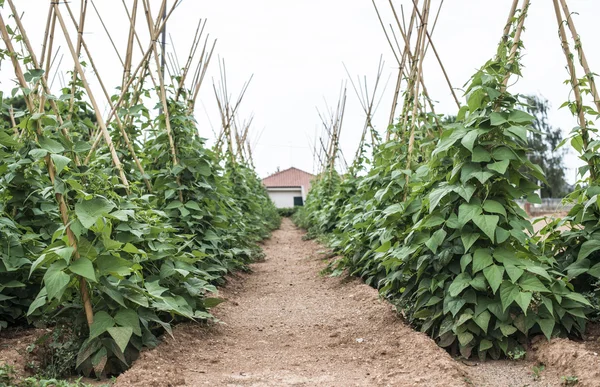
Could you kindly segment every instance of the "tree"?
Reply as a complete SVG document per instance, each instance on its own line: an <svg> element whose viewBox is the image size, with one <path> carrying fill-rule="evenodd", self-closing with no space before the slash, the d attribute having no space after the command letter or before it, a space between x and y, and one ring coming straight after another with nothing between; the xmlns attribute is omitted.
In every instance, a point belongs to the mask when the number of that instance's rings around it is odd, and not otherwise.
<svg viewBox="0 0 600 387"><path fill-rule="evenodd" d="M556 149L563 138L561 129L553 127L548 121L548 111L550 107L548 100L541 96L530 95L525 97L527 105L526 106L527 111L535 117L533 124L534 132L529 132L528 137L528 143L530 150L528 154L529 160L534 163L540 165L546 176L547 180L547 184L541 183L542 189L541 196L548 198L563 198L568 192L568 185L565 179L565 172L563 162L563 158L566 152L566 149Z"/></svg>

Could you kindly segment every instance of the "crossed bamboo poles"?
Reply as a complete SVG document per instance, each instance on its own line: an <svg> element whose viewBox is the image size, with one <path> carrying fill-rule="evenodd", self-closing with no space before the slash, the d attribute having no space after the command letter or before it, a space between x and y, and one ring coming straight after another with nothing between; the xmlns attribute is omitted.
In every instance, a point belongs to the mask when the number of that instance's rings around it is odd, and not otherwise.
<svg viewBox="0 0 600 387"><path fill-rule="evenodd" d="M34 70L44 70L30 93L25 93L24 98L30 114L44 113L47 102L55 114L65 137L70 138L68 130L63 124L63 119L54 100L45 97L51 94L48 84L48 78L53 61L54 43L58 27L62 33L73 61L72 90L74 95L76 81L80 79L96 117L97 129L92 138L93 142L90 151L83 162L75 153L73 160L76 166L88 164L93 154L102 140L106 143L114 167L125 190L129 195L130 185L109 130L109 125L114 121L124 142L140 173L148 191L152 192L152 187L125 128L132 123L132 118L126 115L123 122L118 112L122 107L130 107L136 104L147 76L149 76L158 92L165 116L165 123L173 165L178 163L176 146L170 124L168 104L164 79L159 67L156 79L149 69L149 63L152 58L158 61L159 56L156 46L158 37L176 7L177 1L167 10L167 0L162 0L156 21L152 17L149 0L141 0L146 17L150 38L147 48L143 49L136 28L136 22L139 0L134 0L131 14L124 2L130 24L125 60L122 64L124 69L121 92L116 102L111 99L99 73L83 34L88 6L88 0L82 0L78 20L67 2L51 0L48 12L41 53L38 60L13 0L7 0L10 9L24 44L25 56L29 56ZM205 23L200 30L201 21L194 38L186 64L180 69L172 69L172 73L178 76L178 86L175 97L176 101L185 94L187 98L189 112L193 111L199 90L214 50L216 41L210 46L206 36L199 61L196 57L196 51L202 39ZM23 67L19 60L21 56L14 46L3 17L0 13L0 33L10 57L19 85L23 88L29 88ZM110 108L110 112L106 118L102 117L96 98L80 63L82 48L85 53ZM74 249L74 259L79 259L77 240L70 226L69 206L63 195L55 192L60 214L70 246ZM89 325L93 324L93 312L87 283L84 278L79 277L80 288L85 315ZM55 182L58 173L49 153L44 159L51 183ZM61 9L62 4L66 7L70 19L78 33L75 43L71 36ZM132 72L132 55L135 39L142 53L142 59ZM67 119L71 119L74 109L74 97L69 100L69 110ZM38 119L35 133L36 139L43 135L41 125ZM132 87L135 97L129 104L125 97ZM189 74L193 74L189 94L185 83ZM23 135L18 130L11 114L16 135ZM197 63L194 72L190 71L196 59Z"/></svg>

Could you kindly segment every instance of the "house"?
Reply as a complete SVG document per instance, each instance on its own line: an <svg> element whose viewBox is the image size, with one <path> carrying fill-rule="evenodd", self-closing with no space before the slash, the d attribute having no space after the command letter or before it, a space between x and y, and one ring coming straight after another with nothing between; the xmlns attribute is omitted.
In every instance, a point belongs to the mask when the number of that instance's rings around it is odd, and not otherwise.
<svg viewBox="0 0 600 387"><path fill-rule="evenodd" d="M303 205L311 185L311 181L315 176L309 173L293 167L291 168L277 172L263 179L262 181L268 192L270 198L275 204L277 208L286 208Z"/></svg>

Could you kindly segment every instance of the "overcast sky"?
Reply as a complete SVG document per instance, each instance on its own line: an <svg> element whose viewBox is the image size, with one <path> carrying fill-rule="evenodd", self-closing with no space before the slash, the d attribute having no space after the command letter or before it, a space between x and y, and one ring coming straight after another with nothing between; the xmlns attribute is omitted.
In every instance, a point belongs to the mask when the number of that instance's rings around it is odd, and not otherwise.
<svg viewBox="0 0 600 387"><path fill-rule="evenodd" d="M312 141L321 124L316 110L336 105L341 82L347 78L342 62L346 65L352 75L366 76L372 86L381 54L385 61L383 80L391 77L375 118L375 126L383 132L387 124L397 67L370 0L305 0L301 1L267 0L221 0L217 1L183 0L168 22L167 31L174 43L168 42L168 50L177 54L180 62L184 62L199 18L208 18L206 31L218 40L215 57L211 65L195 112L201 135L212 140L220 122L212 87L212 79L218 80L217 55L226 60L229 88L235 97L248 77L255 74L240 110L240 120L255 115L251 136L255 145L254 156L258 173L263 177L276 170L294 166L313 173ZM455 88L461 88L484 62L494 55L512 0L446 0L432 38ZM556 109L569 97L570 88L562 83L568 77L558 35L552 2L533 0L526 23L523 77L509 90L522 93L544 95L552 104L551 123L567 132L577 124L567 111ZM90 3L84 35L106 85L113 88L121 84L122 67ZM593 72L600 72L600 51L594 39L600 36L600 23L596 22L600 11L600 0L569 0L571 11L580 13L574 17ZM429 49L424 68L424 77L430 96L437 101L436 111L455 115L457 110L432 51ZM128 24L121 0L95 0L96 5L123 57L126 47ZM350 161L355 151L364 121L364 113L350 87L341 141L342 151ZM49 2L40 0L20 0L15 3L25 13L24 22L34 46L40 49ZM0 72L0 90L9 90L14 86L12 67L5 61ZM56 46L61 46L57 61L64 55L59 70L64 71L72 68L72 61L63 40L57 37ZM388 0L376 0L386 24L392 22ZM572 155L567 161L569 181L574 181L576 160ZM398 10L403 4L406 14L410 12L412 0L394 0ZM441 0L432 0L432 9L437 10ZM152 0L154 14L158 11L159 1ZM71 1L71 5L77 13L79 1ZM141 31L146 26L141 16L138 21ZM106 104L98 91L98 99L104 109ZM56 77L54 88L60 87L60 77ZM97 82L90 76L94 89L98 89ZM6 18L8 14L6 5L1 14ZM72 38L76 38L75 30L70 29ZM66 9L61 5L66 18Z"/></svg>

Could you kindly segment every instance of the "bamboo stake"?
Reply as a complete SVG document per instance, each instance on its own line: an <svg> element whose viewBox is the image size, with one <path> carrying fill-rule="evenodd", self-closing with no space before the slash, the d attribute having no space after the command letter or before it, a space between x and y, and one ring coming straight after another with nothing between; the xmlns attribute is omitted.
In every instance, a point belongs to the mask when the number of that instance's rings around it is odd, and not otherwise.
<svg viewBox="0 0 600 387"><path fill-rule="evenodd" d="M54 10L64 35L66 41L74 61L77 72L78 72L96 115L99 127L107 144L115 167L118 171L121 181L128 192L129 190L129 183L126 177L121 163L117 154L109 132L101 115L100 110L93 95L75 51L67 29L59 9L58 3L54 3Z"/></svg>
<svg viewBox="0 0 600 387"><path fill-rule="evenodd" d="M163 74L156 46L156 41L152 46L153 51L158 74L160 90L159 96L161 100L167 135L171 152L172 162L174 166L178 165L179 163L176 146L173 136L173 132L171 127L169 107L167 100ZM147 0L143 0L144 5L147 17L148 28L151 36L154 36L155 32L154 28L152 24L152 19L150 5ZM164 0L159 11L159 15L163 13L166 9L166 0ZM184 202L183 193L178 189L178 194L180 202ZM176 181L179 187L181 186L181 182L179 174L176 174Z"/></svg>
<svg viewBox="0 0 600 387"><path fill-rule="evenodd" d="M79 259L77 240L70 227L70 223L68 207L62 194L55 192L55 197L58 203L61 217L70 246L74 248L74 259ZM13 66L19 82L23 88L27 88L27 83L25 79L7 30L2 16L0 13L0 32L10 55ZM88 325L91 326L93 322L93 312L86 280L79 276L81 296ZM55 174L56 174L54 165L50 155L46 155L45 161L51 182L54 186ZM31 95L25 97L25 101L30 112L34 113L34 107L31 99ZM37 128L38 135L42 134L40 125L38 121Z"/></svg>
<svg viewBox="0 0 600 387"><path fill-rule="evenodd" d="M53 17L52 18L53 12L53 6L50 2L46 24L44 35L40 57L40 63L44 64L44 57L48 40L48 39L50 32L50 28L52 23Z"/></svg>
<svg viewBox="0 0 600 387"><path fill-rule="evenodd" d="M152 52L152 48L154 45L158 35L151 35L151 41L140 62L125 86L122 91L114 107L107 116L106 125L108 125L120 107L127 93L127 91L131 85L137 74L142 68L146 68L148 65L149 59L148 59ZM89 162L89 160L99 144L102 137L100 132L95 137L92 146L86 159L85 163ZM178 2L174 2L170 10L162 21L163 22L157 21L161 27L167 21L174 10ZM155 29L155 31L160 31L160 29Z"/></svg>
<svg viewBox="0 0 600 387"><path fill-rule="evenodd" d="M20 135L14 116L13 112L13 108L11 105L9 108L9 114L14 133L16 136L20 137Z"/></svg>
<svg viewBox="0 0 600 387"><path fill-rule="evenodd" d="M87 5L87 0L81 0L81 6L80 13L79 26L77 27L78 35L76 47L77 63L81 55L81 49L83 37L83 32L86 15ZM74 109L77 73L74 69L72 76L72 82L71 95L69 110L69 120L72 116ZM68 6L68 3L64 3ZM70 14L70 7L69 12Z"/></svg>
<svg viewBox="0 0 600 387"><path fill-rule="evenodd" d="M149 192L152 192L152 186L147 178L143 167L138 157L121 120L118 114L114 116L117 126L130 153L138 170L140 171L142 178ZM89 61L95 73L103 91L106 99L111 109L115 108L105 86L100 76L90 51L85 41L82 36L79 44L81 44L86 52ZM65 2L73 23L78 30L80 29L68 4Z"/></svg>
<svg viewBox="0 0 600 387"><path fill-rule="evenodd" d="M583 102L572 54L569 45L563 22L558 0L553 0L556 18L559 30L559 34L561 41L561 45L566 58L570 79L571 86L574 92L579 125L581 128L581 135L584 147L587 150L589 146L589 134L587 128L587 123L583 109ZM595 181L596 175L595 166L591 160L588 160L591 178Z"/></svg>
<svg viewBox="0 0 600 387"><path fill-rule="evenodd" d="M410 171L412 157L412 153L414 149L415 130L417 125L417 107L419 103L418 99L419 97L419 82L422 72L422 67L425 53L424 49L425 45L425 33L427 29L427 25L429 14L430 4L430 0L425 0L423 7L423 17L421 20L420 40L418 40L419 48L415 56L421 56L418 60L418 66L416 72L417 81L415 87L412 117L411 130L409 140L407 156L407 164L406 169ZM406 182L408 188L409 176L407 173ZM408 193L408 190L405 190L405 200ZM415 9L417 8L416 2L414 5Z"/></svg>
<svg viewBox="0 0 600 387"><path fill-rule="evenodd" d="M587 59L583 50L581 39L579 34L578 34L570 12L566 2L566 0L560 0L565 16L568 25L571 32L572 38L576 44L574 46L578 53L580 63L584 70L586 78L587 78L590 84L590 87L596 108L597 111L600 112L600 99L594 78L589 66Z"/></svg>
<svg viewBox="0 0 600 387"><path fill-rule="evenodd" d="M21 31L21 36L25 45L25 47L30 56L35 69L41 69L42 62L38 62L34 51L20 17L12 0L8 0L9 5L13 14L13 17L18 26ZM59 112L59 110L54 100L50 98L49 102L51 107L55 114L60 125L63 126L63 120ZM51 92L48 86L47 81L48 73L44 72L40 78L40 82L45 93L49 95ZM61 131L66 138L70 140L69 134L66 128L62 127ZM74 160L77 166L80 163L78 155L74 153ZM45 97L40 97L40 105L41 107L45 106Z"/></svg>
<svg viewBox="0 0 600 387"><path fill-rule="evenodd" d="M130 19L130 26L128 39L127 50L125 58L124 72L123 77L122 83L122 87L124 87L126 82L131 75L132 55L134 39L138 4L138 0L134 0L133 5L132 11Z"/></svg>
<svg viewBox="0 0 600 387"><path fill-rule="evenodd" d="M516 29L512 47L509 56L509 66L513 65L515 61L521 39L521 34L523 30L524 21L527 15L527 11L529 6L530 0L523 0L521 10L522 8L522 13L519 19ZM505 92L508 82L512 73L508 72L503 82L503 86L501 88L501 92Z"/></svg>
<svg viewBox="0 0 600 387"><path fill-rule="evenodd" d="M447 73L445 67L442 62L437 51L430 35L426 27L425 32L428 39L428 42L431 46L442 71L448 85L450 89L452 95L459 110L461 106ZM418 16L423 24L423 18L421 14L416 7L416 0L412 0L416 10Z"/></svg>

